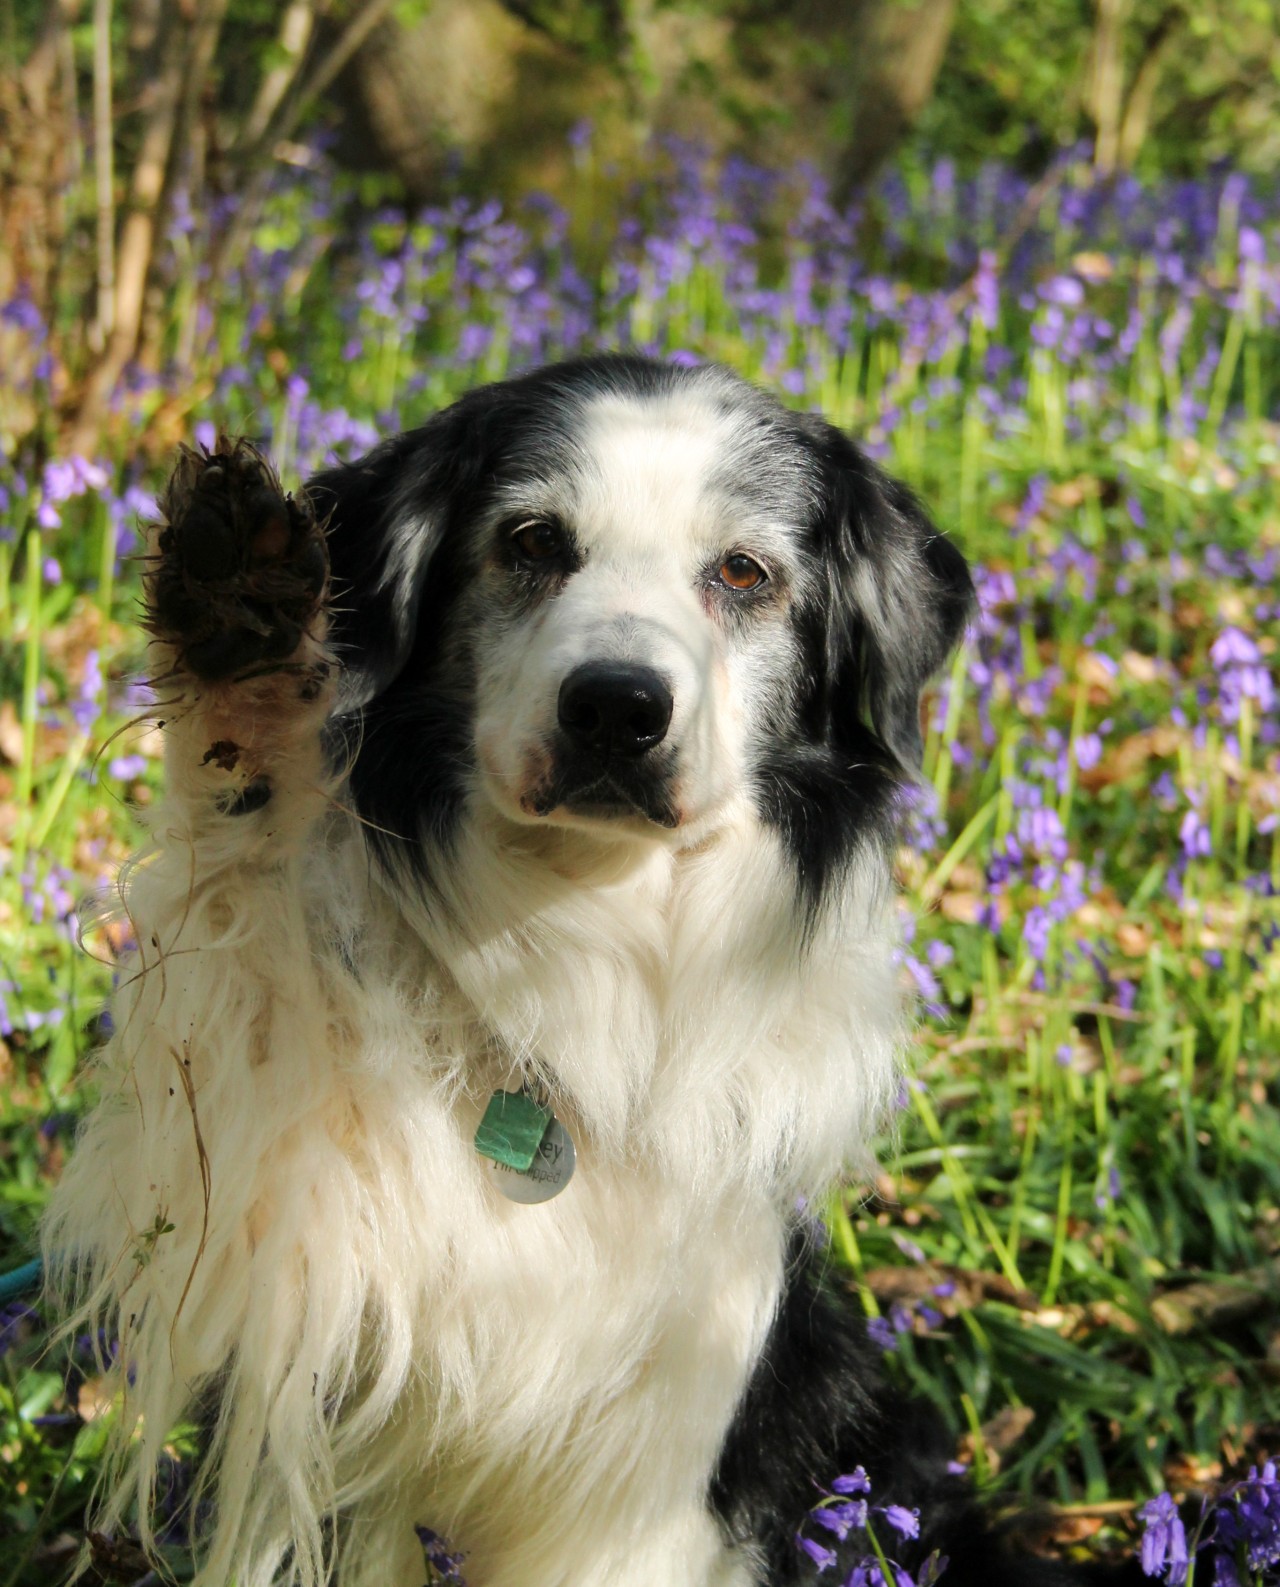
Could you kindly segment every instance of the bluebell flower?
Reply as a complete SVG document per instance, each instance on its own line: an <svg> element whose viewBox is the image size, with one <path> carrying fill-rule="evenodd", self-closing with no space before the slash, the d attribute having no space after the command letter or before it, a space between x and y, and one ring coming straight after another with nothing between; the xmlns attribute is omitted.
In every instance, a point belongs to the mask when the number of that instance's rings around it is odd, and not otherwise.
<svg viewBox="0 0 1280 1587"><path fill-rule="evenodd" d="M431 1573L428 1581L447 1584L451 1587L467 1587L460 1568L463 1555L451 1553L449 1544L429 1527L417 1525L415 1531L424 1548L427 1566Z"/></svg>
<svg viewBox="0 0 1280 1587"><path fill-rule="evenodd" d="M815 1507L810 1513L812 1520L826 1530L831 1531L843 1542L851 1530L865 1528L869 1508L865 1500L844 1499L840 1501Z"/></svg>
<svg viewBox="0 0 1280 1587"><path fill-rule="evenodd" d="M1146 1503L1138 1512L1138 1518L1143 1521L1145 1529L1140 1548L1140 1561L1145 1574L1152 1577L1163 1576L1169 1587L1178 1587L1186 1580L1189 1559L1185 1529L1174 1501L1168 1493L1162 1493Z"/></svg>
<svg viewBox="0 0 1280 1587"><path fill-rule="evenodd" d="M1179 827L1179 838L1187 858L1208 857L1212 850L1211 835L1208 827L1198 812L1193 809L1187 811Z"/></svg>
<svg viewBox="0 0 1280 1587"><path fill-rule="evenodd" d="M23 1323L38 1318L38 1314L31 1306L16 1300L0 1308L0 1357L5 1354L19 1342Z"/></svg>
<svg viewBox="0 0 1280 1587"><path fill-rule="evenodd" d="M838 1558L835 1551L816 1541L798 1533L795 1539L797 1546L816 1566L819 1573L836 1564Z"/></svg>
<svg viewBox="0 0 1280 1587"><path fill-rule="evenodd" d="M855 1557L841 1587L932 1587L947 1566L947 1560L936 1550L923 1561L915 1578L895 1560L887 1558L875 1535L870 1520L871 1507L865 1499L852 1497L869 1493L872 1485L865 1469L860 1466L835 1478L806 1518L845 1542L856 1533L863 1533L862 1547L854 1546ZM920 1527L919 1512L899 1505L889 1504L873 1507L901 1537L918 1538ZM840 1562L837 1553L827 1545L805 1536L802 1529L795 1536L796 1545L816 1566L819 1574Z"/></svg>
<svg viewBox="0 0 1280 1587"><path fill-rule="evenodd" d="M1248 1477L1230 1491L1230 1497L1217 1508L1215 1542L1234 1554L1242 1550L1250 1571L1262 1571L1280 1565L1280 1484L1275 1463L1268 1462L1261 1468L1252 1468Z"/></svg>
<svg viewBox="0 0 1280 1587"><path fill-rule="evenodd" d="M919 1511L905 1508L901 1505L876 1506L878 1512L884 1515L887 1522L902 1536L908 1538L915 1538L919 1536L920 1528Z"/></svg>

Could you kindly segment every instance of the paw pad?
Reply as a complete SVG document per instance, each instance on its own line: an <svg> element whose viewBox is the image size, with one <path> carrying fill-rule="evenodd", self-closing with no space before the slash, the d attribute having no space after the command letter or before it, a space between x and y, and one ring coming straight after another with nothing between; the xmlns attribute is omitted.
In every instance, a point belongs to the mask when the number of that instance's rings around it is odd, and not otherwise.
<svg viewBox="0 0 1280 1587"><path fill-rule="evenodd" d="M284 493L270 465L250 443L220 438L212 453L183 450L162 504L166 518L148 588L148 619L152 632L176 646L184 668L204 680L219 681L241 674L272 670L289 662L318 611L329 574L325 539L308 501Z"/></svg>

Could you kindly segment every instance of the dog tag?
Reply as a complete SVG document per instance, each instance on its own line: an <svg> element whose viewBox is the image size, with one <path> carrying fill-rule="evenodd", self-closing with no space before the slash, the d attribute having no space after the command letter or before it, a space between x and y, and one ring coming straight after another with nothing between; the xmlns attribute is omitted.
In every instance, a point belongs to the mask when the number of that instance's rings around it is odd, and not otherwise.
<svg viewBox="0 0 1280 1587"><path fill-rule="evenodd" d="M490 1099L474 1139L475 1151L492 1162L516 1173L522 1173L530 1169L553 1118L551 1107L537 1103L528 1090L515 1092L496 1091Z"/></svg>
<svg viewBox="0 0 1280 1587"><path fill-rule="evenodd" d="M576 1156L572 1138L563 1124L552 1115L530 1167L524 1171L519 1171L492 1157L487 1160L484 1166L490 1180L506 1199L523 1204L534 1204L550 1200L566 1187L574 1172Z"/></svg>

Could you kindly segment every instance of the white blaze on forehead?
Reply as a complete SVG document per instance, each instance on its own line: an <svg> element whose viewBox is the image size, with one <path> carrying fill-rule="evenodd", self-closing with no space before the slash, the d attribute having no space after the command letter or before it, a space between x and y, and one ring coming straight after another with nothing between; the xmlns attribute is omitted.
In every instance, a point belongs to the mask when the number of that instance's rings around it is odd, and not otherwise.
<svg viewBox="0 0 1280 1587"><path fill-rule="evenodd" d="M723 529L724 497L712 484L723 466L734 429L732 420L691 391L655 397L604 396L596 399L586 408L583 439L584 467L575 480L576 529L589 550L620 558L659 549L683 558L714 543Z"/></svg>

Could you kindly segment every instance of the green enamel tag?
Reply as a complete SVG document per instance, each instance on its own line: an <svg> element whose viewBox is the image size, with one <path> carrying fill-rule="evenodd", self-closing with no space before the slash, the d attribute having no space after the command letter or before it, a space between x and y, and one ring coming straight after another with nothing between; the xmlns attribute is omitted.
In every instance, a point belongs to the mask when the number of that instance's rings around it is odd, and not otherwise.
<svg viewBox="0 0 1280 1587"><path fill-rule="evenodd" d="M552 1109L548 1106L540 1106L527 1091L514 1092L496 1091L490 1099L475 1136L475 1149L481 1155L520 1173L526 1173L532 1165L552 1120Z"/></svg>

